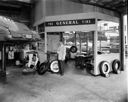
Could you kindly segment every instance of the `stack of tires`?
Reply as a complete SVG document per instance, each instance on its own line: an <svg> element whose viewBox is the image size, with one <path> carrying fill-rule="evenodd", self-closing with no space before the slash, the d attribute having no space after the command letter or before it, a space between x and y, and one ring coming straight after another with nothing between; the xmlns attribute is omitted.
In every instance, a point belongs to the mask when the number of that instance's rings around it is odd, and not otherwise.
<svg viewBox="0 0 128 102"><path fill-rule="evenodd" d="M60 66L59 62L57 58L57 53L50 53L49 52L47 61L44 62L40 64L41 63L38 64L37 69L38 74L41 75L45 74L46 72L59 73L60 72L59 68Z"/></svg>
<svg viewBox="0 0 128 102"><path fill-rule="evenodd" d="M110 76L109 72L110 73L112 67L112 71L117 74L121 73L121 65L119 60L118 59L114 59L116 60L113 60L112 64L110 67L110 63L106 61L102 61L100 64L100 71L101 75L103 75L105 77L109 77Z"/></svg>

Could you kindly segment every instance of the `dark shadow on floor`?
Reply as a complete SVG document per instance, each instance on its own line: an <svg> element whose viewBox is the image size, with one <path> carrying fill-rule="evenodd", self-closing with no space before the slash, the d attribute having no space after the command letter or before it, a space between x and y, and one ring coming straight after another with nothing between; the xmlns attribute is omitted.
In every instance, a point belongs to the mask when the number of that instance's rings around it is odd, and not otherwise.
<svg viewBox="0 0 128 102"><path fill-rule="evenodd" d="M85 77L85 75L89 76L93 75L91 74L91 70L88 68L84 68L82 69L78 67L75 67L75 62L76 61L72 60L70 61L66 63L65 62L65 66L64 69L65 67L64 72L65 74L70 73L80 75L84 75Z"/></svg>

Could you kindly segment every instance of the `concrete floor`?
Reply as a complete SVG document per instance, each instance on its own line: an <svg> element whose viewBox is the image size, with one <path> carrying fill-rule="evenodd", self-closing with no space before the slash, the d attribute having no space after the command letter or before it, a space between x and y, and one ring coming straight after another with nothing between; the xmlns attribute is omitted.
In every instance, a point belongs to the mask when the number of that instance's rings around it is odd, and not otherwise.
<svg viewBox="0 0 128 102"><path fill-rule="evenodd" d="M72 62L66 66L64 77L56 74L52 74L48 72L44 75L40 76L38 74L32 75L23 75L21 74L22 68L10 67L6 70L8 70L7 80L4 82L0 82L0 102L128 102L126 98L127 94L127 82L126 77L127 71L123 71L122 73L118 75L114 74L111 73L109 78L105 78L100 76L95 77L89 74L85 71L80 70L73 67L71 63L74 63Z"/></svg>

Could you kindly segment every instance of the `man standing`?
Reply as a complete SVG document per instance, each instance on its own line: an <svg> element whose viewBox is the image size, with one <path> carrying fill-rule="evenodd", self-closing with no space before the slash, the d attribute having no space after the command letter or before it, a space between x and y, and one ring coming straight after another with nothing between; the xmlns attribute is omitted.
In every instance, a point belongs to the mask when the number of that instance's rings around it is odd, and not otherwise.
<svg viewBox="0 0 128 102"><path fill-rule="evenodd" d="M57 50L59 63L60 68L59 69L61 75L65 74L64 73L64 63L66 62L64 62L66 54L66 48L63 43L64 42L60 41L59 46Z"/></svg>

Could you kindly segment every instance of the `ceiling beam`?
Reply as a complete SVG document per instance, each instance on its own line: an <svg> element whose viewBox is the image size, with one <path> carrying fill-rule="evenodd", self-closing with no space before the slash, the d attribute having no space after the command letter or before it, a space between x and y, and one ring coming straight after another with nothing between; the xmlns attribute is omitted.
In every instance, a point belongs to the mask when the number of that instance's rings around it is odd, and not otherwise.
<svg viewBox="0 0 128 102"><path fill-rule="evenodd" d="M122 7L126 7L126 5L127 7L126 2L121 2L119 3L115 5L113 5L117 8Z"/></svg>
<svg viewBox="0 0 128 102"><path fill-rule="evenodd" d="M70 1L79 3L84 4L92 5L95 6L110 10L111 10L118 13L122 13L123 10L120 10L124 7L127 8L126 3L127 0L70 0Z"/></svg>
<svg viewBox="0 0 128 102"><path fill-rule="evenodd" d="M104 6L109 6L109 7L113 5L117 4L121 1L117 0L112 0L108 2L104 2Z"/></svg>
<svg viewBox="0 0 128 102"><path fill-rule="evenodd" d="M101 5L97 3L84 2L81 2L84 0L77 0L80 1L79 3L91 5L99 7L110 10L114 11L119 13L119 11L115 9L108 7L107 7L103 5Z"/></svg>
<svg viewBox="0 0 128 102"><path fill-rule="evenodd" d="M16 8L20 8L21 6L20 5L16 5L8 3L0 2L0 6L11 7Z"/></svg>

